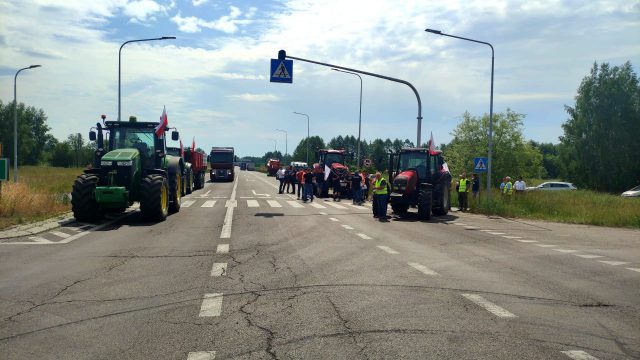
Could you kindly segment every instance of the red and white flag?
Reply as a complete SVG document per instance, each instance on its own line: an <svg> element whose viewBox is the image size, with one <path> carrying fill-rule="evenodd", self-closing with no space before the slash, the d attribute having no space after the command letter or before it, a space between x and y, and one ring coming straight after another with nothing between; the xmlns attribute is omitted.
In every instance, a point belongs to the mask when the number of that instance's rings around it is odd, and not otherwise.
<svg viewBox="0 0 640 360"><path fill-rule="evenodd" d="M429 152L431 155L435 155L436 151L434 144L434 141L432 131L431 133L429 143Z"/></svg>
<svg viewBox="0 0 640 360"><path fill-rule="evenodd" d="M191 152L195 152L196 145L195 144L195 137L193 137L192 143Z"/></svg>
<svg viewBox="0 0 640 360"><path fill-rule="evenodd" d="M168 126L168 120L166 112L166 107L163 107L163 112L160 118L160 120L158 124L155 129L155 134L159 137L163 136L165 128Z"/></svg>

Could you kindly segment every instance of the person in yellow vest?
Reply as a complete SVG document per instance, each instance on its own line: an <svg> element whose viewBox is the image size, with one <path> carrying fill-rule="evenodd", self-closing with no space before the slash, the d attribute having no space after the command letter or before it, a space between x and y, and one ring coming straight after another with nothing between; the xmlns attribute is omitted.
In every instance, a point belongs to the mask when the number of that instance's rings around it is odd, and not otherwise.
<svg viewBox="0 0 640 360"><path fill-rule="evenodd" d="M466 172L465 174L460 175L460 179L458 183L458 196L459 210L464 211L468 210L468 194L471 188L470 183L466 176Z"/></svg>
<svg viewBox="0 0 640 360"><path fill-rule="evenodd" d="M387 184L386 180L382 177L380 172L376 172L375 177L374 183L372 188L373 192L373 216L381 221L386 221L387 215L387 199L388 193Z"/></svg>
<svg viewBox="0 0 640 360"><path fill-rule="evenodd" d="M510 197L513 193L513 182L512 184L511 179L508 175L505 179L505 184L503 190L503 195L507 195L510 199Z"/></svg>

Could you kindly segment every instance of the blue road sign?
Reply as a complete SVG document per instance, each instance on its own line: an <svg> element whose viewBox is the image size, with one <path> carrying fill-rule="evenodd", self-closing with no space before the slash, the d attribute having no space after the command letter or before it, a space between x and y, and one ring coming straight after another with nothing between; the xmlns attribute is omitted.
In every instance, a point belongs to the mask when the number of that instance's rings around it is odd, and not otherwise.
<svg viewBox="0 0 640 360"><path fill-rule="evenodd" d="M293 60L279 59L271 59L270 82L292 83L293 69Z"/></svg>
<svg viewBox="0 0 640 360"><path fill-rule="evenodd" d="M474 171L477 172L487 172L488 157L477 157L475 158L474 159Z"/></svg>

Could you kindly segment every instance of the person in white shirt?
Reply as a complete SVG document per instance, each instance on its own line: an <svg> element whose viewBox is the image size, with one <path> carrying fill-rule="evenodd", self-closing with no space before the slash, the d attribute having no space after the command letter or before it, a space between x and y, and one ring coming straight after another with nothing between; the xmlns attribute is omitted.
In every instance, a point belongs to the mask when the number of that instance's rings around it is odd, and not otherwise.
<svg viewBox="0 0 640 360"><path fill-rule="evenodd" d="M282 194L284 189L285 177L285 171L284 167L282 167L277 171L276 176L277 180L278 179L280 183L279 188L279 194Z"/></svg>
<svg viewBox="0 0 640 360"><path fill-rule="evenodd" d="M520 176L514 185L514 189L517 195L518 194L523 194L526 188L526 184L524 180L523 182L522 176Z"/></svg>

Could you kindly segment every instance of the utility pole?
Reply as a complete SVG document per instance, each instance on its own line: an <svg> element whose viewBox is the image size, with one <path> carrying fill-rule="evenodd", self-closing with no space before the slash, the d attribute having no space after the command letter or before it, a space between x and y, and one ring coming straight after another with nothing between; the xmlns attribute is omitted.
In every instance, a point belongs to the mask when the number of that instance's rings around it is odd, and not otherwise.
<svg viewBox="0 0 640 360"><path fill-rule="evenodd" d="M17 76L21 71L36 68L41 67L41 65L31 65L31 66L20 69L17 71L14 77L14 120L14 175L14 183L18 182L17 181L18 175L18 151L17 120Z"/></svg>

